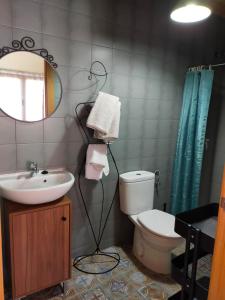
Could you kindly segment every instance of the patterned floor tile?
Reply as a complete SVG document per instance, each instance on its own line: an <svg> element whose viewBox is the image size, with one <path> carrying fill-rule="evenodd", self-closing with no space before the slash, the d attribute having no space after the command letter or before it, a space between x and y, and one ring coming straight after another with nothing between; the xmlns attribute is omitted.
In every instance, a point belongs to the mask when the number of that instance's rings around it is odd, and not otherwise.
<svg viewBox="0 0 225 300"><path fill-rule="evenodd" d="M163 292L161 288L160 287L154 283L147 285L142 287L138 290L139 294L145 298L143 299L156 300L166 300L168 297L164 291Z"/></svg>
<svg viewBox="0 0 225 300"><path fill-rule="evenodd" d="M109 299L105 294L103 290L99 287L96 288L82 294L81 297L82 300L109 300Z"/></svg>
<svg viewBox="0 0 225 300"><path fill-rule="evenodd" d="M176 293L180 287L170 277L154 273L143 266L132 254L132 248L111 247L105 250L108 253L118 252L121 258L119 265L113 270L104 274L98 275L86 274L72 267L72 279L65 282L65 294L62 296L59 286L55 287L25 298L27 300L126 300L165 300L168 296ZM86 271L90 268L93 270L104 271L112 266L112 261L106 257L97 257L97 261L92 257L81 264ZM201 261L201 270L206 271L208 260L206 259ZM104 263L102 263L102 258L104 258Z"/></svg>

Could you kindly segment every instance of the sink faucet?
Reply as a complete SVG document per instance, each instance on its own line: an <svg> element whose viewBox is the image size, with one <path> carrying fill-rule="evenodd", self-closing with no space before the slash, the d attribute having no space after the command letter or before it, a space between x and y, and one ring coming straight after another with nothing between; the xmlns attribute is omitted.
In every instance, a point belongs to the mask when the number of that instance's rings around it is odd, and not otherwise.
<svg viewBox="0 0 225 300"><path fill-rule="evenodd" d="M33 176L38 174L39 171L37 162L30 161L26 164L28 165L28 170L31 171L31 177L33 177Z"/></svg>

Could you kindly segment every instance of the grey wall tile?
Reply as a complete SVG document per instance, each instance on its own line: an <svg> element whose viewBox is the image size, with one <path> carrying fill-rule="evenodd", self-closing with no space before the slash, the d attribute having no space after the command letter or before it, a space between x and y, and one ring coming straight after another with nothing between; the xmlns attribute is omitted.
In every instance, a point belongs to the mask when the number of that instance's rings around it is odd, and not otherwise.
<svg viewBox="0 0 225 300"><path fill-rule="evenodd" d="M41 121L33 123L18 122L17 120L16 125L16 142L20 144L23 143L39 143L43 142L43 122Z"/></svg>
<svg viewBox="0 0 225 300"><path fill-rule="evenodd" d="M132 70L131 72L132 76L138 76L143 77L145 78L147 74L148 70L148 60L147 56L139 54L136 54L132 56Z"/></svg>
<svg viewBox="0 0 225 300"><path fill-rule="evenodd" d="M178 104L177 101L167 99L163 101L160 101L160 105L159 109L160 113L160 119L168 119L175 120L179 119L180 114L181 106L178 101Z"/></svg>
<svg viewBox="0 0 225 300"><path fill-rule="evenodd" d="M130 120L129 118L127 125L127 137L130 139L135 139L142 138L143 136L143 126L142 122L139 121L141 120L135 119Z"/></svg>
<svg viewBox="0 0 225 300"><path fill-rule="evenodd" d="M139 170L141 167L141 159L139 158L135 158L133 159L129 159L125 160L125 170L126 172L131 171Z"/></svg>
<svg viewBox="0 0 225 300"><path fill-rule="evenodd" d="M151 20L150 18L151 10L149 11L149 15L145 12L147 11L142 8L138 9L136 9L135 14L135 28L141 30L148 32L150 32L149 19Z"/></svg>
<svg viewBox="0 0 225 300"><path fill-rule="evenodd" d="M157 139L148 139L144 138L142 143L142 147L141 154L142 152L142 157L152 157L156 155L157 153L157 147L156 149L157 143Z"/></svg>
<svg viewBox="0 0 225 300"><path fill-rule="evenodd" d="M131 2L132 1L117 1L115 11L115 19L116 23L126 28L131 28L133 23L134 8Z"/></svg>
<svg viewBox="0 0 225 300"><path fill-rule="evenodd" d="M119 96L120 97L124 97L124 98L128 97L129 87L129 77L124 75L114 74L113 72L112 77L112 93Z"/></svg>
<svg viewBox="0 0 225 300"><path fill-rule="evenodd" d="M139 158L141 155L141 150L142 144L139 139L135 140L136 139L132 140L134 139L130 140L128 140L127 143L127 150L126 157L129 159Z"/></svg>
<svg viewBox="0 0 225 300"><path fill-rule="evenodd" d="M0 47L11 45L12 39L12 33L11 29L5 26L0 25L0 31L1 41L1 45ZM1 20L1 15L0 18Z"/></svg>
<svg viewBox="0 0 225 300"><path fill-rule="evenodd" d="M8 117L0 117L0 144L8 144L15 143L16 132L15 131L15 120L12 119Z"/></svg>
<svg viewBox="0 0 225 300"><path fill-rule="evenodd" d="M67 38L69 34L68 17L68 11L57 7L47 5L43 5L42 8L43 25L42 26L43 33L53 35L59 37Z"/></svg>
<svg viewBox="0 0 225 300"><path fill-rule="evenodd" d="M158 120L145 120L144 122L143 137L146 138L150 139L153 138L155 139L156 138L159 136L159 124Z"/></svg>
<svg viewBox="0 0 225 300"><path fill-rule="evenodd" d="M69 0L62 0L64 1L58 0L44 0L46 4L48 4L56 6L61 8L68 9L70 8L69 4Z"/></svg>
<svg viewBox="0 0 225 300"><path fill-rule="evenodd" d="M160 83L161 81L157 79L149 78L149 76L146 85L146 94L145 96L147 99L156 100L156 99L159 100L161 99L162 91L162 87Z"/></svg>
<svg viewBox="0 0 225 300"><path fill-rule="evenodd" d="M87 146L82 143L84 142L70 142L68 148L68 158L69 156L68 163L70 165L79 165L83 158L85 157L86 153Z"/></svg>
<svg viewBox="0 0 225 300"><path fill-rule="evenodd" d="M126 158L127 154L127 142L124 140L119 140L117 143L113 143L111 147L113 153L117 160L121 160Z"/></svg>
<svg viewBox="0 0 225 300"><path fill-rule="evenodd" d="M108 73L111 72L112 72L112 66L113 62L112 60L113 56L112 53L112 49L107 47L95 46L95 44L92 48L92 61L101 61L104 65L105 66ZM103 70L102 66L96 64L94 68L94 72L96 72L99 74L104 74L104 70Z"/></svg>
<svg viewBox="0 0 225 300"><path fill-rule="evenodd" d="M162 87L162 92L161 96L163 100L169 99L170 100L174 100L172 99L176 98L176 95L177 91L176 86L175 84L171 84L171 82L165 81Z"/></svg>
<svg viewBox="0 0 225 300"><path fill-rule="evenodd" d="M43 38L43 47L47 49L54 57L56 62L60 65L69 65L69 50L68 41L64 39L57 38L52 36L44 35Z"/></svg>
<svg viewBox="0 0 225 300"><path fill-rule="evenodd" d="M14 28L13 26L12 33L12 39L20 40L25 36L32 36L35 42L35 47L39 48L43 48L43 35L40 33L18 28Z"/></svg>
<svg viewBox="0 0 225 300"><path fill-rule="evenodd" d="M44 147L43 143L34 143L30 144L17 144L17 170L26 170L27 168L27 162L30 161L34 161L38 163L38 168L43 168L44 164Z"/></svg>
<svg viewBox="0 0 225 300"><path fill-rule="evenodd" d="M114 37L113 48L130 52L132 51L132 35L130 30L120 25L116 25L115 27L114 25Z"/></svg>
<svg viewBox="0 0 225 300"><path fill-rule="evenodd" d="M91 45L89 44L76 41L70 43L70 65L75 67L88 68L90 67L91 61Z"/></svg>
<svg viewBox="0 0 225 300"><path fill-rule="evenodd" d="M92 9L92 1L90 0L75 0L71 2L71 10L82 14L91 16L93 12Z"/></svg>
<svg viewBox="0 0 225 300"><path fill-rule="evenodd" d="M153 156L154 157L148 156L141 159L141 169L149 171L154 173L154 172L156 169L156 158Z"/></svg>
<svg viewBox="0 0 225 300"><path fill-rule="evenodd" d="M158 156L166 156L170 157L171 153L171 146L170 148L171 143L171 139L168 137L157 139L156 148L156 152Z"/></svg>
<svg viewBox="0 0 225 300"><path fill-rule="evenodd" d="M12 8L11 1L7 0L1 0L0 3L1 10L0 11L0 24L10 26L12 25Z"/></svg>
<svg viewBox="0 0 225 300"><path fill-rule="evenodd" d="M145 106L144 104L145 119L148 120L157 120L161 118L161 114L160 105L161 102L158 100L149 100L144 102Z"/></svg>
<svg viewBox="0 0 225 300"><path fill-rule="evenodd" d="M70 19L70 36L72 40L76 40L90 43L92 39L91 20L92 19L88 16L80 14L75 13L71 13L69 17Z"/></svg>
<svg viewBox="0 0 225 300"><path fill-rule="evenodd" d="M93 31L92 40L95 45L96 45L108 47L112 47L113 39L113 35L112 33L113 27L111 22L107 22L101 19L93 19L92 24L92 33Z"/></svg>
<svg viewBox="0 0 225 300"><path fill-rule="evenodd" d="M158 136L161 138L165 138L172 137L173 135L173 130L172 132L173 126L173 124L171 120L162 120L160 121L159 122L159 127Z"/></svg>
<svg viewBox="0 0 225 300"><path fill-rule="evenodd" d="M67 152L66 151L66 144L64 143L45 143L44 146L44 167L48 168L61 167L66 165Z"/></svg>
<svg viewBox="0 0 225 300"><path fill-rule="evenodd" d="M144 115L144 108L145 100L143 99L129 99L131 100L127 103L127 107L125 109L127 110L129 119L138 119L140 123L142 119L143 121Z"/></svg>
<svg viewBox="0 0 225 300"><path fill-rule="evenodd" d="M35 32L41 32L41 7L39 3L36 3L32 1L24 0L18 0L20 1L13 0L13 26L14 26L21 29L31 30Z"/></svg>
<svg viewBox="0 0 225 300"><path fill-rule="evenodd" d="M11 172L16 171L16 145L14 144L6 144L4 145L0 145L0 172Z"/></svg>
<svg viewBox="0 0 225 300"><path fill-rule="evenodd" d="M129 52L119 50L115 49L113 51L113 72L116 73L120 74L129 75L131 71L131 56Z"/></svg>
<svg viewBox="0 0 225 300"><path fill-rule="evenodd" d="M47 142L53 142L51 143L61 142L61 143L66 140L65 119L64 121L64 118L52 118L54 117L44 120L44 141Z"/></svg>
<svg viewBox="0 0 225 300"><path fill-rule="evenodd" d="M111 0L96 0L95 3L95 5L93 7L93 11L94 15L98 18L108 20L106 21L111 21L114 16L113 11L113 1Z"/></svg>
<svg viewBox="0 0 225 300"><path fill-rule="evenodd" d="M134 53L138 53L148 55L150 44L149 46L149 41L150 35L147 33L143 31L137 30L134 31L133 42L133 51Z"/></svg>
<svg viewBox="0 0 225 300"><path fill-rule="evenodd" d="M146 95L146 86L147 84L146 79L139 77L132 77L131 80L131 96L134 98L140 98L144 99Z"/></svg>
<svg viewBox="0 0 225 300"><path fill-rule="evenodd" d="M73 97L72 93L73 94L86 94L85 97L89 97L92 93L96 93L97 91L97 87L98 83L96 78L94 75L90 81L89 77L90 73L88 69L84 68L75 67L71 67L69 71L69 82L68 87L69 85L69 91L67 92L69 97Z"/></svg>

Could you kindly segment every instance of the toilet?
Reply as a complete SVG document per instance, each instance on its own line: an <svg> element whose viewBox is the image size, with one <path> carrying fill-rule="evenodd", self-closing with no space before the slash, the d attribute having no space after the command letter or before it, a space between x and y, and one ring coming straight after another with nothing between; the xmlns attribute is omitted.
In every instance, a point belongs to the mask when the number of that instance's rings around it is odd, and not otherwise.
<svg viewBox="0 0 225 300"><path fill-rule="evenodd" d="M162 211L153 208L155 178L155 174L147 171L134 171L126 173L120 175L120 181L119 185L120 191L120 208L122 212L129 216L129 218L135 226L133 248L133 252L137 259L146 267L158 273L165 274L169 274L171 271L171 251L183 242L183 238L174 231L175 217L172 215Z"/></svg>

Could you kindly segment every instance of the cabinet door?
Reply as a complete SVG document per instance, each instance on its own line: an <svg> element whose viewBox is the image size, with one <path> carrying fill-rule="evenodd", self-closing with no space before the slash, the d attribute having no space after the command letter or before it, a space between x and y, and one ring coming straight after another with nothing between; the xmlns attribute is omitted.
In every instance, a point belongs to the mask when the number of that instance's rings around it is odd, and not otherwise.
<svg viewBox="0 0 225 300"><path fill-rule="evenodd" d="M68 205L61 206L12 216L10 221L11 233L11 247L12 267L13 289L13 296L18 297L29 294L34 292L51 286L67 279L70 277L70 206Z"/></svg>

